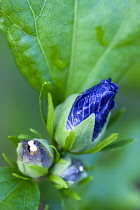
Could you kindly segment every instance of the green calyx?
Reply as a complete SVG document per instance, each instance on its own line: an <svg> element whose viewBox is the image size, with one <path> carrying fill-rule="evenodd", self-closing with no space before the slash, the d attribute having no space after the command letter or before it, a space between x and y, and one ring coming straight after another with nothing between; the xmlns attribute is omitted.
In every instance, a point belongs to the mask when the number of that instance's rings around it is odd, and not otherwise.
<svg viewBox="0 0 140 210"><path fill-rule="evenodd" d="M103 135L106 128L106 124L104 127L98 137L98 138L93 141L92 140L93 133L94 129L95 121L95 115L94 113L89 116L88 118L83 121L77 126L74 129L70 130L66 130L66 125L70 111L75 100L79 94L74 94L69 97L61 104L56 107L55 112L55 138L56 141L60 150L63 151L69 151L73 153L77 153L88 150L98 143L101 139Z"/></svg>

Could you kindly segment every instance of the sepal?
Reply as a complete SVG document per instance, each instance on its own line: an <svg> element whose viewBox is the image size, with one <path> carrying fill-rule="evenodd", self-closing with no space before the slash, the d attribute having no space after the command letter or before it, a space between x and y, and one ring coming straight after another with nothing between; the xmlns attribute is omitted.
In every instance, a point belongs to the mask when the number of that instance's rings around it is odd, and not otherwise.
<svg viewBox="0 0 140 210"><path fill-rule="evenodd" d="M69 97L61 104L56 107L55 112L55 139L58 145L58 146L61 151L68 151L68 150L75 153L81 152L87 150L91 148L98 143L101 139L103 135L106 128L107 122L97 138L93 141L92 140L93 133L95 122L95 114L93 113L86 119L83 121L81 123L71 130L67 130L66 127L67 120L72 106L74 102L78 95L79 94L74 94Z"/></svg>
<svg viewBox="0 0 140 210"><path fill-rule="evenodd" d="M119 149L124 147L128 145L133 143L136 139L135 138L133 139L119 140L108 145L102 149L102 151L106 151L110 150Z"/></svg>
<svg viewBox="0 0 140 210"><path fill-rule="evenodd" d="M77 153L79 154L86 154L95 153L100 151L108 145L114 141L118 138L118 134L116 133L109 135L108 137L103 140L93 147L89 149L82 152Z"/></svg>

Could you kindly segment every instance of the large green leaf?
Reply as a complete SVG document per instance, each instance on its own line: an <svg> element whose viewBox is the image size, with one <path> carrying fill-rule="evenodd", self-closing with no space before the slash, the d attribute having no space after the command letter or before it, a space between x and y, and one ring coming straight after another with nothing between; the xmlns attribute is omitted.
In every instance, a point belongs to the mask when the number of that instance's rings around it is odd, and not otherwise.
<svg viewBox="0 0 140 210"><path fill-rule="evenodd" d="M83 91L88 88L94 85L104 78L112 77L114 82L120 78L124 72L128 70L132 63L138 60L140 55L140 20L139 16L140 12L140 1L136 0L79 0L65 0L61 1L55 0L21 0L1 0L0 21L0 28L6 36L15 57L18 67L22 73L28 80L32 86L39 90L44 81L50 81L55 89L54 95L59 97L59 101L70 94Z"/></svg>
<svg viewBox="0 0 140 210"><path fill-rule="evenodd" d="M40 194L39 196L39 191L37 186L35 182L31 180L25 180L19 176L19 178L17 178L11 174L14 172L12 168L6 167L2 168L0 168L0 210L5 210L3 209L9 210L13 210L11 209L17 210L21 209L24 210L28 210L32 209L36 210L38 209Z"/></svg>

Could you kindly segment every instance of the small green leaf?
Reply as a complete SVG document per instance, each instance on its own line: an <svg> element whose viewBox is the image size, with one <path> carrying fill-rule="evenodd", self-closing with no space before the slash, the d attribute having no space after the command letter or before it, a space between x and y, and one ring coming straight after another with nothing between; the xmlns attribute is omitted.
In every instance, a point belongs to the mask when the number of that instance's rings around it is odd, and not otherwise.
<svg viewBox="0 0 140 210"><path fill-rule="evenodd" d="M45 127L47 130L51 139L52 141L53 139L53 135L54 119L54 109L53 104L52 97L49 91L51 88L50 83L46 83L46 81L42 86L40 93L39 102L40 107L40 111L41 117ZM46 109L46 111L44 111L43 104L43 96L45 96L46 100L45 98L45 103L44 105Z"/></svg>
<svg viewBox="0 0 140 210"><path fill-rule="evenodd" d="M27 140L31 139L31 136L26 134L21 134L19 136L18 134L18 138L20 139L21 142L23 139L27 139Z"/></svg>
<svg viewBox="0 0 140 210"><path fill-rule="evenodd" d="M17 144L21 142L21 141L18 137L14 136L8 136L9 139L13 144L14 145L17 147L19 145Z"/></svg>
<svg viewBox="0 0 140 210"><path fill-rule="evenodd" d="M64 151L68 151L71 150L73 145L75 141L76 133L73 131L71 131L69 135L66 139L64 147Z"/></svg>
<svg viewBox="0 0 140 210"><path fill-rule="evenodd" d="M76 154L86 154L98 152L104 148L106 146L117 139L118 135L119 134L115 133L108 136L108 137L97 144L92 148L82 152Z"/></svg>
<svg viewBox="0 0 140 210"><path fill-rule="evenodd" d="M58 184L56 184L54 185L57 190L60 190L64 188L64 185Z"/></svg>
<svg viewBox="0 0 140 210"><path fill-rule="evenodd" d="M125 108L123 108L118 111L118 112L111 116L111 117L108 123L107 128L107 129L111 127L118 121L119 121L119 120L124 113L125 112Z"/></svg>
<svg viewBox="0 0 140 210"><path fill-rule="evenodd" d="M8 210L12 209L16 210L20 209L27 210L31 209L38 210L40 195L38 187L36 183L32 180L27 180L19 179L11 174L14 173L14 175L17 171L14 172L13 168L6 167L2 167L1 169L0 167L0 209L2 210L6 209Z"/></svg>
<svg viewBox="0 0 140 210"><path fill-rule="evenodd" d="M102 151L111 150L112 149L116 149L127 146L128 145L134 142L136 139L129 139L125 140L120 140L116 142L109 145L108 145L102 149Z"/></svg>
<svg viewBox="0 0 140 210"><path fill-rule="evenodd" d="M46 205L44 209L45 210L49 210L50 209L49 205Z"/></svg>
<svg viewBox="0 0 140 210"><path fill-rule="evenodd" d="M34 165L29 165L27 166L41 176L43 176L47 174L48 172L49 171L45 168L40 166Z"/></svg>
<svg viewBox="0 0 140 210"><path fill-rule="evenodd" d="M59 164L63 164L67 163L67 160L62 158L56 163Z"/></svg>
<svg viewBox="0 0 140 210"><path fill-rule="evenodd" d="M39 138L44 139L42 135L37 131L34 129L30 128L30 131L34 134L38 136Z"/></svg>
<svg viewBox="0 0 140 210"><path fill-rule="evenodd" d="M11 174L17 178L25 180L30 180L32 178L21 176L15 173L13 173Z"/></svg>
<svg viewBox="0 0 140 210"><path fill-rule="evenodd" d="M60 187L59 189L64 188L68 188L68 187L65 181L60 177L56 175L52 175L52 173L49 177L49 180L54 183L55 183L57 187L57 184L59 188Z"/></svg>
<svg viewBox="0 0 140 210"><path fill-rule="evenodd" d="M90 165L86 163L85 166L85 170L87 171L91 171L95 169L95 165Z"/></svg>
<svg viewBox="0 0 140 210"><path fill-rule="evenodd" d="M47 145L50 147L55 150L55 162L59 161L60 157L60 154L54 145Z"/></svg>
<svg viewBox="0 0 140 210"><path fill-rule="evenodd" d="M53 138L53 134L54 120L54 108L51 94L49 92L48 95L48 102L47 117L47 129L51 139L53 140L54 136Z"/></svg>
<svg viewBox="0 0 140 210"><path fill-rule="evenodd" d="M83 179L77 184L82 185L83 185L87 183L93 179L93 176L89 176L87 177L86 177Z"/></svg>
<svg viewBox="0 0 140 210"><path fill-rule="evenodd" d="M49 82L45 82L45 84L44 82L41 88L39 99L40 112L42 120L45 126L46 129L46 122L47 124L46 115L44 112L43 103L43 97L47 98L48 94L48 92L49 92L51 88L51 84Z"/></svg>
<svg viewBox="0 0 140 210"><path fill-rule="evenodd" d="M2 156L3 154L3 158L7 161L6 162L10 163L8 164L14 168L17 168L17 164L14 162L10 160L9 159L3 152Z"/></svg>
<svg viewBox="0 0 140 210"><path fill-rule="evenodd" d="M13 145L17 147L18 146L18 142L19 143L24 139L31 139L31 137L29 135L25 134L20 134L18 137L14 136L8 136L9 140L13 143Z"/></svg>
<svg viewBox="0 0 140 210"><path fill-rule="evenodd" d="M74 191L70 188L66 189L62 189L61 192L62 193L67 196L70 197L74 198L76 200L81 200L81 197Z"/></svg>

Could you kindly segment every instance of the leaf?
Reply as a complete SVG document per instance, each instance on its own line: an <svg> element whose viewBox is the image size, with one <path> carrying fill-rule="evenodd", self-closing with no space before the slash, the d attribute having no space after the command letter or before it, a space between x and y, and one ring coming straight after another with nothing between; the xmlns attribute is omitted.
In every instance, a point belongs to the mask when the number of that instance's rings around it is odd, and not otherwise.
<svg viewBox="0 0 140 210"><path fill-rule="evenodd" d="M136 139L129 139L125 140L120 140L116 142L109 145L108 145L102 149L102 151L106 151L107 150L121 148L133 143Z"/></svg>
<svg viewBox="0 0 140 210"><path fill-rule="evenodd" d="M62 158L56 163L59 164L63 164L67 163L67 160Z"/></svg>
<svg viewBox="0 0 140 210"><path fill-rule="evenodd" d="M47 130L52 141L53 141L53 135L54 119L54 109L53 105L52 98L51 94L48 92L50 89L50 84L45 82L42 86L40 93L39 99L40 111L41 117L45 127ZM45 100L46 112L44 111L43 104L43 96L47 96L45 98L48 100Z"/></svg>
<svg viewBox="0 0 140 210"><path fill-rule="evenodd" d="M95 170L96 166L95 165L91 165L87 163L85 165L85 169L87 172Z"/></svg>
<svg viewBox="0 0 140 210"><path fill-rule="evenodd" d="M108 137L97 144L92 148L82 152L76 154L86 154L98 152L108 145L109 144L117 139L118 135L119 134L115 133L108 136Z"/></svg>
<svg viewBox="0 0 140 210"><path fill-rule="evenodd" d="M39 99L40 112L42 120L46 128L47 119L46 121L46 114L44 113L43 106L43 96L45 96L47 98L48 93L50 88L50 84L45 82L42 86L41 89Z"/></svg>
<svg viewBox="0 0 140 210"><path fill-rule="evenodd" d="M25 180L30 180L30 178L28 177L21 176L15 173L13 173L11 174L17 178Z"/></svg>
<svg viewBox="0 0 140 210"><path fill-rule="evenodd" d="M134 62L139 62L140 50L139 52L140 41L139 37L140 29L140 2L136 0L127 0L93 1L89 0L73 1L42 0L38 1L28 0L16 0L12 1L6 0L1 0L0 21L0 27L7 39L15 57L18 68L24 76L35 89L40 90L43 83L50 81L53 87L53 97L58 103L71 93L81 92L90 87L98 83L102 79L106 79L111 76L114 82L121 78L125 72L129 70Z"/></svg>
<svg viewBox="0 0 140 210"><path fill-rule="evenodd" d="M77 184L82 185L86 184L93 179L93 176L89 176L87 177L86 177L79 182L79 183Z"/></svg>
<svg viewBox="0 0 140 210"><path fill-rule="evenodd" d="M119 120L124 113L125 112L125 108L123 108L118 111L118 112L111 116L111 118L109 120L107 127L107 129L111 127L118 121L119 121Z"/></svg>
<svg viewBox="0 0 140 210"><path fill-rule="evenodd" d="M20 141L23 141L24 139L29 140L31 139L31 136L26 134L20 134L19 136L18 134L18 139L19 137Z"/></svg>
<svg viewBox="0 0 140 210"><path fill-rule="evenodd" d="M46 205L44 209L45 210L49 210L50 209L49 205Z"/></svg>
<svg viewBox="0 0 140 210"><path fill-rule="evenodd" d="M34 129L30 128L30 131L34 134L38 136L39 138L44 139L42 135L37 131Z"/></svg>
<svg viewBox="0 0 140 210"><path fill-rule="evenodd" d="M15 177L11 174L13 171L13 169L8 167L2 167L4 168L0 168L0 208L1 210L4 209L11 210L9 209L20 210L18 209L28 210L32 209L37 210L38 208L40 197L40 196L39 190L36 183L32 180L27 180L19 179Z"/></svg>
<svg viewBox="0 0 140 210"><path fill-rule="evenodd" d="M66 189L61 189L61 193L65 194L67 196L74 198L76 200L81 200L81 197L74 191L70 188Z"/></svg>
<svg viewBox="0 0 140 210"><path fill-rule="evenodd" d="M34 165L29 165L27 166L41 176L43 176L47 174L48 172L49 171L45 168L40 166Z"/></svg>
<svg viewBox="0 0 140 210"><path fill-rule="evenodd" d="M72 131L71 131L69 135L66 139L64 147L64 151L68 151L71 150L73 145L75 141L76 133Z"/></svg>
<svg viewBox="0 0 140 210"><path fill-rule="evenodd" d="M22 142L21 141L18 137L14 136L8 136L9 139L17 148L18 144L18 143Z"/></svg>
<svg viewBox="0 0 140 210"><path fill-rule="evenodd" d="M9 159L4 153L2 154L4 159L5 159L6 163L7 161L11 167L16 168L17 168L17 167L16 163L10 160Z"/></svg>
<svg viewBox="0 0 140 210"><path fill-rule="evenodd" d="M14 136L8 136L9 140L13 143L13 145L17 147L18 146L18 142L19 143L24 139L31 139L31 137L29 135L25 134L20 134L18 137Z"/></svg>
<svg viewBox="0 0 140 210"><path fill-rule="evenodd" d="M56 175L52 175L52 174L49 176L49 180L54 183L56 184L56 188L58 185L58 189L65 188L69 188L68 187L65 181L60 177ZM60 188L59 187L60 185Z"/></svg>
<svg viewBox="0 0 140 210"><path fill-rule="evenodd" d="M54 150L55 150L55 162L57 162L60 158L60 154L54 145L47 145L50 147Z"/></svg>
<svg viewBox="0 0 140 210"><path fill-rule="evenodd" d="M53 140L54 136L53 138L53 134L54 120L54 109L53 104L52 97L50 93L48 93L48 102L47 117L47 129L51 139Z"/></svg>

